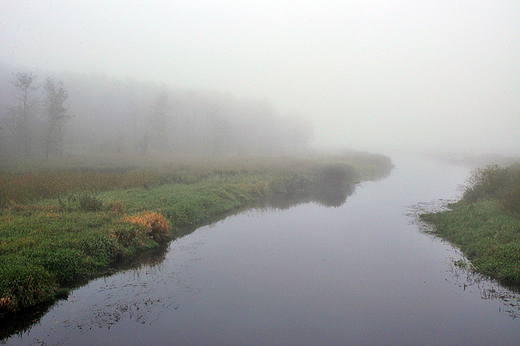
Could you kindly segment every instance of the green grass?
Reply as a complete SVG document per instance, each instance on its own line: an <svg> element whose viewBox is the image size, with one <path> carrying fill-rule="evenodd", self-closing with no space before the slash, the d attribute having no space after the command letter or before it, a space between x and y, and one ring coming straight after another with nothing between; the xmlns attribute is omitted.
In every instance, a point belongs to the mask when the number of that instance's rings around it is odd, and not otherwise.
<svg viewBox="0 0 520 346"><path fill-rule="evenodd" d="M78 280L110 272L111 266L121 259L131 259L146 251L155 251L163 243L184 233L184 229L245 206L249 203L263 198L296 194L310 186L327 182L332 184L356 182L387 174L392 166L388 158L372 154L350 153L350 155L314 155L303 157L235 157L213 160L179 159L147 166L124 166L121 162L108 173L106 167L97 172L93 169L86 173L84 169L64 170L65 163L57 164L58 170L53 172L50 167L39 168L39 172L4 173L0 187L2 207L0 211L0 318L36 304L57 298Z"/></svg>
<svg viewBox="0 0 520 346"><path fill-rule="evenodd" d="M519 190L520 182L517 165L507 167L489 166L475 170L467 180L463 196L459 202L450 205L450 210L441 212L421 215L422 220L432 223L435 227L431 232L459 247L463 253L470 261L471 269L508 285L520 286L520 215L517 210L520 206Z"/></svg>

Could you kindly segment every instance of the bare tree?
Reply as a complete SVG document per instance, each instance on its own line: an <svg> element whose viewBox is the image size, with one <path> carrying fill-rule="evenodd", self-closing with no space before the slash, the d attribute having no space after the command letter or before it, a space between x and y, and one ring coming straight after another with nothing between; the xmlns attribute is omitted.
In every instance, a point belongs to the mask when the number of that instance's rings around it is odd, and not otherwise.
<svg viewBox="0 0 520 346"><path fill-rule="evenodd" d="M47 77L44 86L45 96L44 105L46 120L45 145L45 154L47 159L51 151L55 151L59 153L60 157L62 156L63 146L63 140L65 124L72 117L67 112L68 108L64 104L68 98L68 92L65 88L63 83L61 80L57 82L51 77Z"/></svg>
<svg viewBox="0 0 520 346"><path fill-rule="evenodd" d="M38 106L38 100L35 93L38 88L32 85L37 76L30 72L19 72L15 74L15 79L11 83L15 88L13 95L16 105L9 109L10 121L10 127L14 137L15 145L21 144L23 148L26 157L29 157L31 146L33 127L34 115Z"/></svg>

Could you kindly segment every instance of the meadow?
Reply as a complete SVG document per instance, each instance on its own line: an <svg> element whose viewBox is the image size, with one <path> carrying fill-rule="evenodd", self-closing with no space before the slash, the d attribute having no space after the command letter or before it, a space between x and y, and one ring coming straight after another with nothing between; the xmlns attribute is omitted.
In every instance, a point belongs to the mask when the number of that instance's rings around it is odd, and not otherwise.
<svg viewBox="0 0 520 346"><path fill-rule="evenodd" d="M83 157L48 162L6 162L0 169L0 263L0 317L4 318L28 307L66 295L77 280L83 280L113 272L115 264L158 249L161 245L184 234L183 230L265 198L281 197L300 193L308 187L319 184L341 185L376 179L389 173L393 166L389 158L379 155L356 152L310 153L297 156L158 157L101 158Z"/></svg>
<svg viewBox="0 0 520 346"><path fill-rule="evenodd" d="M456 264L497 280L504 284L520 287L520 164L514 164L506 166L491 165L475 169L468 178L464 185L462 198L457 202L449 205L450 210L440 212L421 215L421 219L434 225L431 232L459 247L467 259Z"/></svg>

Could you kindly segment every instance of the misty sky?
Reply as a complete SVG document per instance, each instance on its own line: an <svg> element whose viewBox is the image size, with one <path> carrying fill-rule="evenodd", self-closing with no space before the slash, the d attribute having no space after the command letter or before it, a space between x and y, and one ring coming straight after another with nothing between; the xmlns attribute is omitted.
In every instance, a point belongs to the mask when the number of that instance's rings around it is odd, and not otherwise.
<svg viewBox="0 0 520 346"><path fill-rule="evenodd" d="M83 0L2 0L0 7L0 62L19 68L61 72L102 73L112 76L164 83L175 88L201 88L244 96L270 100L281 114L296 110L315 123L315 144L342 146L371 150L386 147L430 148L434 149L455 148L459 151L517 153L520 148L520 1L412 0L408 1L370 0L317 1L253 0L231 1L177 0L173 1Z"/></svg>

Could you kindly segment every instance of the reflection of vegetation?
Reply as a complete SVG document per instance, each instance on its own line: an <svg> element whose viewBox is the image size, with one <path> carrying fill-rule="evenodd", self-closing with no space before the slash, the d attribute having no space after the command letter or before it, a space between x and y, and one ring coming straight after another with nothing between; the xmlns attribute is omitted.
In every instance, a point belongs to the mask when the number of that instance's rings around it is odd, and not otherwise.
<svg viewBox="0 0 520 346"><path fill-rule="evenodd" d="M329 207L338 207L344 204L348 196L353 195L356 186L350 185L329 185L323 184L314 190L317 190L314 198L312 199L318 203L318 204Z"/></svg>
<svg viewBox="0 0 520 346"><path fill-rule="evenodd" d="M501 285L496 282L485 277L477 273L468 270L465 265L466 261L462 260L454 261L454 265L449 272L451 276L450 280L456 285L465 291L477 290L483 300L495 300L501 302L503 306L500 311L514 319L520 317L520 297L514 287L509 288Z"/></svg>
<svg viewBox="0 0 520 346"><path fill-rule="evenodd" d="M22 335L22 333L26 332L46 314L55 303L51 301L47 301L39 304L36 306L21 310L15 315L10 316L10 318L6 318L0 319L0 340L3 340L10 336L15 334Z"/></svg>
<svg viewBox="0 0 520 346"><path fill-rule="evenodd" d="M0 261L4 264L0 271L0 315L19 313L27 307L52 299L63 292L60 288L73 287L76 280L111 271L110 267L119 261L135 258L140 252L160 249L160 244L169 238L167 231L171 226L172 236L180 236L185 233L185 228L248 205L251 201L278 196L302 196L309 192L310 199L326 205L341 205L352 191L345 185L388 170L391 162L379 155L380 165L373 165L374 155L356 153L342 158L324 155L299 158L249 158L231 159L214 162L188 160L169 164L161 170L153 167L137 173L133 170L119 170L117 180L112 173L91 171L88 176L93 185L89 191L82 180L75 176L75 172L54 172L24 175L19 180L16 174L3 176L5 185L0 185L0 196L14 196L25 203L9 202L10 198L3 199L5 206L0 212ZM45 183L55 181L62 173L70 184L61 185L63 189L46 189ZM142 178L137 186L122 188L121 182L126 181L126 175ZM60 191L70 195L82 192L77 198L59 196ZM49 193L57 198L37 201L33 199L49 197Z"/></svg>
<svg viewBox="0 0 520 346"><path fill-rule="evenodd" d="M323 184L319 184L307 188L298 192L281 197L274 197L262 199L257 201L252 205L257 208L271 208L284 210L299 205L313 202L326 207L339 207L345 203L346 199L354 193L356 185L342 184L339 186L334 186Z"/></svg>
<svg viewBox="0 0 520 346"><path fill-rule="evenodd" d="M467 180L462 200L449 206L452 210L421 215L422 220L432 222L436 227L432 232L458 246L471 262L472 269L483 274L497 279L506 284L520 285L520 165L515 165L507 167L491 166L476 169Z"/></svg>

